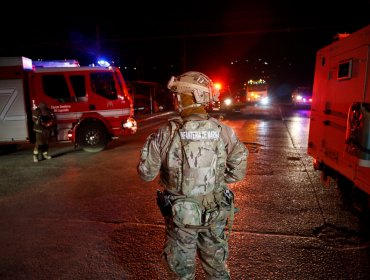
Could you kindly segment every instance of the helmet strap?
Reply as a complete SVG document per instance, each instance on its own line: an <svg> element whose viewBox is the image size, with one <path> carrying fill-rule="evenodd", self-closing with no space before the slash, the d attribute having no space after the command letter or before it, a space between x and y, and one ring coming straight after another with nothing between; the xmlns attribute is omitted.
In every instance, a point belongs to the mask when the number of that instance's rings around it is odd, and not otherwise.
<svg viewBox="0 0 370 280"><path fill-rule="evenodd" d="M184 109L199 107L204 105L197 103L195 103L184 107L181 107L181 110L186 110Z"/></svg>

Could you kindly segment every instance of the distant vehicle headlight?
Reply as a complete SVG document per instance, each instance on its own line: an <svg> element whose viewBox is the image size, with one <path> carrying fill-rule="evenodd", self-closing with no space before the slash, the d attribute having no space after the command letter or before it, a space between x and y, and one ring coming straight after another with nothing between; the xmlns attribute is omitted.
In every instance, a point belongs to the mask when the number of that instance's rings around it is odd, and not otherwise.
<svg viewBox="0 0 370 280"><path fill-rule="evenodd" d="M267 105L269 102L269 98L267 97L265 97L261 99L261 104L263 105Z"/></svg>
<svg viewBox="0 0 370 280"><path fill-rule="evenodd" d="M229 98L228 98L224 100L225 105L227 105L228 106L232 104L232 100Z"/></svg>
<svg viewBox="0 0 370 280"><path fill-rule="evenodd" d="M296 100L302 100L304 98L300 95L297 95L296 98Z"/></svg>

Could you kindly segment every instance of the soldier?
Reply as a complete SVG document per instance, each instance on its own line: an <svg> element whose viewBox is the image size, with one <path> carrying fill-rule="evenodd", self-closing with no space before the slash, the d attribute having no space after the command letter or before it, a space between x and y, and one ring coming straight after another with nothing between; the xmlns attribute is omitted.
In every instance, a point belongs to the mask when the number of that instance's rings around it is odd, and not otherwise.
<svg viewBox="0 0 370 280"><path fill-rule="evenodd" d="M40 159L39 154L44 159L51 159L51 157L48 153L50 136L55 122L55 117L54 113L44 102L40 102L38 106L33 110L32 115L32 119L34 123L33 130L35 133L36 138L35 145L33 151L33 161L37 163Z"/></svg>
<svg viewBox="0 0 370 280"><path fill-rule="evenodd" d="M227 266L228 250L228 242L234 215L234 195L226 183L232 183L242 180L246 174L248 151L244 144L240 142L233 129L207 114L204 106L217 96L212 81L203 73L191 71L170 79L167 86L177 96L180 116L169 120L167 124L148 137L141 151L141 157L137 168L139 176L146 181L152 181L160 174L160 183L163 189L157 191L157 203L165 219L166 235L162 256L167 266L172 279L194 279L196 272L196 254L198 254L203 268L208 279L230 279L230 274Z"/></svg>

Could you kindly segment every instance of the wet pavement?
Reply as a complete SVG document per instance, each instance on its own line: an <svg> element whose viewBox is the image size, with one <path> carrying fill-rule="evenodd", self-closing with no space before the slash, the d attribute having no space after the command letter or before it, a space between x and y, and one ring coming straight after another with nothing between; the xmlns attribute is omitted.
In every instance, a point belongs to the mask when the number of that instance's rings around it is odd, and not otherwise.
<svg viewBox="0 0 370 280"><path fill-rule="evenodd" d="M2 154L0 160L0 170L2 175L0 182L0 279L167 279L160 259L164 229L163 220L155 203L155 192L158 187L158 181L147 183L140 180L135 173L139 151L147 135L174 114L160 114L155 116L140 117L138 134L112 143L107 150L99 153L86 153L67 144L51 146L52 159L34 164L31 159L32 146L26 146L14 153ZM234 113L214 112L215 117L223 116L225 123L233 127L241 140L249 148L248 169L247 176L243 181L230 185L235 194L237 207L241 210L236 214L230 241L229 265L232 279L307 279L311 280L340 279L370 279L369 221L342 205L334 182L324 188L320 181L320 174L312 168L312 159L306 154L309 118L309 110L293 110L279 106L267 108L250 108ZM198 266L197 279L204 279L203 271Z"/></svg>

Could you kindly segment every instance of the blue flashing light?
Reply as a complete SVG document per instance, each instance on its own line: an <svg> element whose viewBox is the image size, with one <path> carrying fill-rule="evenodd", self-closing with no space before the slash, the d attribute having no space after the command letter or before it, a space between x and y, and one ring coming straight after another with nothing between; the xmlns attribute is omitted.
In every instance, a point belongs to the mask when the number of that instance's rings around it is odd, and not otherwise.
<svg viewBox="0 0 370 280"><path fill-rule="evenodd" d="M99 59L97 62L98 65L102 67L109 67L110 65L111 64L107 61L102 59Z"/></svg>

